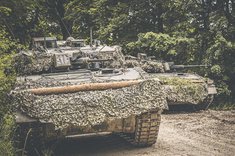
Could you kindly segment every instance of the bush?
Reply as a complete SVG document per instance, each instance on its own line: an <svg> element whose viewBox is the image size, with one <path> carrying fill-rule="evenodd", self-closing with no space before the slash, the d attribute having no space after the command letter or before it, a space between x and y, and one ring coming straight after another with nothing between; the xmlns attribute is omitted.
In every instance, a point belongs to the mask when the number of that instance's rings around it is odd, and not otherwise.
<svg viewBox="0 0 235 156"><path fill-rule="evenodd" d="M14 121L14 117L11 115L6 114L6 116L5 114L0 125L0 147L1 155L7 156L11 156L14 155L13 140L14 124L15 126Z"/></svg>
<svg viewBox="0 0 235 156"><path fill-rule="evenodd" d="M14 123L14 118L12 114L12 110L10 101L7 95L10 91L14 85L16 75L15 77L14 70L10 69L12 62L13 55L18 46L15 42L10 39L2 28L0 26L0 149L1 155L6 155L6 156L10 155L14 155L13 141ZM6 74L6 69L8 69L8 71Z"/></svg>

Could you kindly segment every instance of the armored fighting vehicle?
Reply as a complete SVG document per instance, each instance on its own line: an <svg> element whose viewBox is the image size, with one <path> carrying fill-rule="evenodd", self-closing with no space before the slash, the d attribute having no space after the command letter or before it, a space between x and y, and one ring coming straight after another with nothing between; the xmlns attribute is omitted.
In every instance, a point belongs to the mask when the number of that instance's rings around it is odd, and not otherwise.
<svg viewBox="0 0 235 156"><path fill-rule="evenodd" d="M29 51L18 54L15 62L19 76L17 78L16 86L11 94L16 110L16 122L18 125L19 138L23 149L29 145L35 145L40 142L48 141L63 138L99 135L111 133L117 133L126 138L133 144L137 146L149 146L155 143L157 138L160 121L160 115L163 109L167 109L167 102L164 93L164 89L157 78L147 77L145 72L140 68L125 68L121 58L123 57L119 47L101 46L103 45L87 47L85 46L65 48L59 48L55 38L35 38L33 44L33 49Z"/></svg>
<svg viewBox="0 0 235 156"><path fill-rule="evenodd" d="M182 69L200 67L207 67L204 65L176 65L172 62L159 61L152 57L147 57L147 54L139 53L137 57L129 56L125 56L126 62L126 66L129 67L136 67L136 66L140 67L150 75L150 77L159 78L164 86L167 99L168 105L179 105L188 104L192 105L195 110L207 109L212 102L215 94L217 94L216 88L213 81L208 78L204 78L194 73L181 72L180 70Z"/></svg>

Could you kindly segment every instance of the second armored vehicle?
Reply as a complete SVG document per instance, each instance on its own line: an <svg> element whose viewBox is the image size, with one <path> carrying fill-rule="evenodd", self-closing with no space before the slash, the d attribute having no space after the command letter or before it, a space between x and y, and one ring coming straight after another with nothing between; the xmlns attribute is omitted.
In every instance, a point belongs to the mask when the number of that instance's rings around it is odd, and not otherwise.
<svg viewBox="0 0 235 156"><path fill-rule="evenodd" d="M168 105L177 105L188 104L193 105L196 110L207 109L212 102L215 94L217 94L216 88L213 81L208 78L204 78L194 73L179 72L180 69L188 68L201 67L205 67L205 65L175 65L174 62L167 62L154 60L153 57L147 57L147 54L139 53L137 57L130 56L126 56L126 67L133 67L137 66L140 67L150 75L150 77L159 78L164 86L166 95L167 97Z"/></svg>

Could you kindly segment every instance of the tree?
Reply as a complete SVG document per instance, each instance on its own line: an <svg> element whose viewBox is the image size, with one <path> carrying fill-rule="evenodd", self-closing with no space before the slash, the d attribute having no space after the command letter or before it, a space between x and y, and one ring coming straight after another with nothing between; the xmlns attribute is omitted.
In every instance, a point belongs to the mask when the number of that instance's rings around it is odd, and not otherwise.
<svg viewBox="0 0 235 156"><path fill-rule="evenodd" d="M4 0L0 2L1 18L0 22L11 37L11 38L28 45L32 37L39 36L55 36L61 39L65 39L71 35L76 38L89 38L90 29L92 28L94 38L98 38L108 44L117 44L122 45L126 53L133 53L138 51L152 54L164 59L173 60L176 62L189 63L204 63L211 64L212 69L203 71L205 75L208 75L224 86L225 89L221 89L221 92L235 94L235 90L231 83L235 81L233 65L234 59L234 54L233 54L235 38L235 0L146 0L61 0Z"/></svg>
<svg viewBox="0 0 235 156"><path fill-rule="evenodd" d="M49 16L48 18L52 20L52 21L57 23L60 27L62 35L64 40L71 36L72 32L73 22L70 20L65 18L65 5L70 1L66 0L46 0L44 3L44 7L45 7Z"/></svg>

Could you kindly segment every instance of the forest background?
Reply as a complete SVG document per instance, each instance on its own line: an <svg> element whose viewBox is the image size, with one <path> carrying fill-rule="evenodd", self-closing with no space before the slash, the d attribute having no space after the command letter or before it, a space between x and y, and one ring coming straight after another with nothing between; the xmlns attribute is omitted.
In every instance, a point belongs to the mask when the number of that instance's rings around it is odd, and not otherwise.
<svg viewBox="0 0 235 156"><path fill-rule="evenodd" d="M157 59L162 59L168 61L173 61L178 64L205 64L210 66L200 69L196 69L200 75L213 79L218 90L218 94L214 103L215 108L221 108L230 109L234 108L235 98L235 0L1 0L0 3L0 151L5 151L5 155L11 155L15 152L12 146L12 139L14 132L14 121L11 115L11 108L6 95L14 85L15 77L15 72L5 75L4 70L10 67L13 55L23 49L26 49L30 47L32 37L47 36L54 36L61 40L71 36L75 38L83 38L89 40L90 29L92 28L93 32L93 38L99 39L104 43L111 45L117 44L122 46L125 54L135 55L140 52L156 56Z"/></svg>

